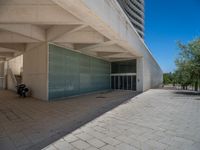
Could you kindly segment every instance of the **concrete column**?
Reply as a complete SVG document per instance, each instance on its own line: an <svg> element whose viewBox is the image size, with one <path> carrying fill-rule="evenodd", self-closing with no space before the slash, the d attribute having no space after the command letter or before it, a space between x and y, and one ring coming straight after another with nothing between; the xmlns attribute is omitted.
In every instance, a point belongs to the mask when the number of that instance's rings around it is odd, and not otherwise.
<svg viewBox="0 0 200 150"><path fill-rule="evenodd" d="M137 82L136 80L137 84L137 91L139 92L143 92L143 76L144 78L143 73L143 67L144 63L143 65L144 62L143 57L139 57L141 58L137 58Z"/></svg>
<svg viewBox="0 0 200 150"><path fill-rule="evenodd" d="M21 56L18 56L12 59L7 61L8 62L7 67L11 70L13 75L21 75L21 73L23 66L23 55L19 55ZM16 84L13 80L13 78L9 72L7 75L7 87L9 90L16 91Z"/></svg>
<svg viewBox="0 0 200 150"><path fill-rule="evenodd" d="M41 43L33 44L28 45L24 54L23 61L23 83L24 83L30 88L32 92L31 92L33 97L44 100L48 100L47 83L48 85L48 62L47 64L48 58L48 46L46 42Z"/></svg>

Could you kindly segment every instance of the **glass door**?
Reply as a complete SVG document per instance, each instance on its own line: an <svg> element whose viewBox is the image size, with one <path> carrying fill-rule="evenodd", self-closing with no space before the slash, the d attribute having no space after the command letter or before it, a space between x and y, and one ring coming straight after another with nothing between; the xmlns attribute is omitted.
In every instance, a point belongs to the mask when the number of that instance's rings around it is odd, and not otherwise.
<svg viewBox="0 0 200 150"><path fill-rule="evenodd" d="M136 75L111 75L111 88L114 89L129 90L137 91L136 90Z"/></svg>

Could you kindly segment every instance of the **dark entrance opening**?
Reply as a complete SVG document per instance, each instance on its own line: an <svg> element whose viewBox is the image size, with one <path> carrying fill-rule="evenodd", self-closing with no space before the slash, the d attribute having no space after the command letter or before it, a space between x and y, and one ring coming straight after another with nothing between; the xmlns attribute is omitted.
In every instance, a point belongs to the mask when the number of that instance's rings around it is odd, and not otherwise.
<svg viewBox="0 0 200 150"><path fill-rule="evenodd" d="M124 61L112 62L111 65L111 88L114 89L131 90L136 91L136 60L127 60L129 61Z"/></svg>

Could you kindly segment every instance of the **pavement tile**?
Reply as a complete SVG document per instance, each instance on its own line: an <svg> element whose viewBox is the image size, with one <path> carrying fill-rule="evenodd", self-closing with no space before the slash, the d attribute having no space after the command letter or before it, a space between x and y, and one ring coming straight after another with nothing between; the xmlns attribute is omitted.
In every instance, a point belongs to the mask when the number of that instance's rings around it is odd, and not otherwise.
<svg viewBox="0 0 200 150"><path fill-rule="evenodd" d="M85 141L88 140L92 139L94 137L86 133L82 132L81 133L74 135L77 137Z"/></svg>
<svg viewBox="0 0 200 150"><path fill-rule="evenodd" d="M107 146L103 146L102 148L99 149L102 150L116 150L116 147L109 145L105 145Z"/></svg>
<svg viewBox="0 0 200 150"><path fill-rule="evenodd" d="M105 143L97 139L90 139L92 140L87 140L88 143L93 146L97 148L104 147L102 146L107 145Z"/></svg>
<svg viewBox="0 0 200 150"><path fill-rule="evenodd" d="M73 146L80 150L85 150L91 146L87 143L81 140L77 140L77 141L71 143Z"/></svg>
<svg viewBox="0 0 200 150"><path fill-rule="evenodd" d="M57 150L57 148L55 146L51 145L49 146L48 146L45 148L41 150Z"/></svg>
<svg viewBox="0 0 200 150"><path fill-rule="evenodd" d="M73 146L68 143L69 142L63 141L60 141L56 142L53 144L56 149L63 150L72 150L75 148L71 147Z"/></svg>
<svg viewBox="0 0 200 150"><path fill-rule="evenodd" d="M0 150L16 150L17 149L14 144L10 139L5 137L6 138L0 138Z"/></svg>
<svg viewBox="0 0 200 150"><path fill-rule="evenodd" d="M177 94L176 91L170 90L156 89L154 90L150 90L124 103L104 114L78 129L62 138L49 147L48 148L67 149L78 150L85 149L94 150L98 149L103 150L132 150L136 149L143 150L174 150L178 149L185 150L200 150L200 126L199 128L200 120L199 118L200 114L200 101L194 100L198 98L196 96ZM79 114L77 110L74 110L75 114L67 116L69 114L65 111L67 108L69 113L75 108L66 104L72 105L72 103L64 102L66 105L63 107L63 101L62 104L56 103L59 107L55 107L55 103L47 107L47 104L40 103L40 105L31 105L31 107L25 106L22 110L27 109L27 111L31 117L37 120L32 122L29 120L25 127L23 123L18 122L13 114L10 114L10 118L12 119L13 123L6 122L4 117L0 117L4 122L0 125L3 126L2 135L0 139L0 147L3 142L5 147L8 145L4 143L9 143L13 149L18 148L22 148L37 142L36 138L41 136L46 137L54 135L55 133L59 134L67 126L69 120L64 118L69 117L69 119L75 119L78 115L89 114L89 112ZM79 107L79 109L83 109L89 111L92 107L87 104L85 108ZM98 105L91 100L90 103L95 103L95 110ZM52 114L52 118L48 115L48 111ZM62 120L66 121L66 126L63 124ZM22 113L18 110L14 112ZM47 124L51 124L50 128ZM19 145L15 144L19 141ZM14 135L11 138L11 133ZM30 134L33 136L26 136ZM39 139L38 142L42 140L43 139ZM8 139L7 135L10 136ZM0 101L2 103L1 98Z"/></svg>
<svg viewBox="0 0 200 150"><path fill-rule="evenodd" d="M138 149L134 147L124 143L122 143L116 146L116 150L138 150Z"/></svg>
<svg viewBox="0 0 200 150"><path fill-rule="evenodd" d="M102 141L108 144L113 146L117 145L121 143L120 141L113 138L108 137L104 137L106 138L101 139Z"/></svg>
<svg viewBox="0 0 200 150"><path fill-rule="evenodd" d="M74 141L78 140L78 138L72 134L70 134L66 136L65 135L64 140L65 140L70 143L70 142L74 142Z"/></svg>
<svg viewBox="0 0 200 150"><path fill-rule="evenodd" d="M115 91L99 94L100 93L94 94L84 95L72 98L67 98L67 100L48 102L36 99L31 97L27 97L26 99L17 97L15 92L8 91L4 90L0 90L0 150L15 149L20 150L25 149L29 149L29 147L42 147L47 146L46 143L50 143L54 139L62 138L64 133L68 133L72 132L73 137L71 136L64 139L67 142L74 142L79 139L87 140L91 139L92 134L88 134L93 127L97 127L99 132L101 129L98 122L104 121L104 117L99 117L96 123L96 116L101 114L96 111L106 112L114 106L116 106L127 99L127 96L130 97L134 96L139 93L128 91ZM83 125L82 128L75 130L75 129L80 127L84 123L92 119L95 120L87 124L92 127L85 129ZM93 133L98 137L105 137L105 134ZM107 97L100 100L95 98L100 95ZM87 133L87 136L83 135L83 133ZM80 135L80 137L76 137L75 135Z"/></svg>

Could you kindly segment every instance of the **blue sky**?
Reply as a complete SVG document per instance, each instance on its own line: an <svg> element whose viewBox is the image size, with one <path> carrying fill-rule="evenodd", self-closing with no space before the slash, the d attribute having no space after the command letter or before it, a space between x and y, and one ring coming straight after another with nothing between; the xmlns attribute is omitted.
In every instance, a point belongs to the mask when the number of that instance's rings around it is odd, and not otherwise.
<svg viewBox="0 0 200 150"><path fill-rule="evenodd" d="M186 43L191 40L199 36L200 36L200 0L145 0L145 41L150 50L155 58L158 62L164 72L169 72L174 70L175 66L174 61L180 51L177 47L176 42L179 41Z"/></svg>

